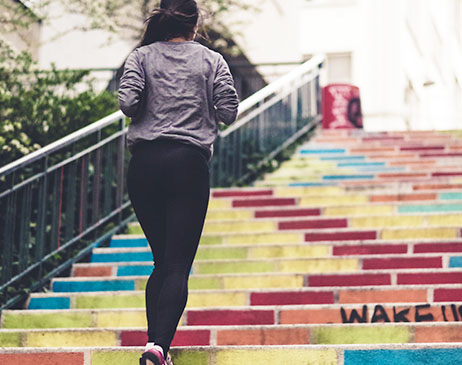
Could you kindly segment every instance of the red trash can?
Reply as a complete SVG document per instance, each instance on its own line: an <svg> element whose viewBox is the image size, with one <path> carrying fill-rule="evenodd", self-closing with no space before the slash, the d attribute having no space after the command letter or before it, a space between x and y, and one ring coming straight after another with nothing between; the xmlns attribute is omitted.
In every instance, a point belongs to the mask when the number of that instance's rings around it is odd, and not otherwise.
<svg viewBox="0 0 462 365"><path fill-rule="evenodd" d="M358 87L348 84L330 84L322 89L322 99L323 129L362 129L363 125L360 96L360 92Z"/></svg>

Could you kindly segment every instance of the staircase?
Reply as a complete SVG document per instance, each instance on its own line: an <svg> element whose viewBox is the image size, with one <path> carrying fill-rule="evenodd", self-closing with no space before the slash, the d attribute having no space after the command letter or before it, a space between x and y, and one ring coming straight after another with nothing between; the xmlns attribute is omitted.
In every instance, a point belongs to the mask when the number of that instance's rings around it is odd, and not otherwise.
<svg viewBox="0 0 462 365"><path fill-rule="evenodd" d="M275 172L267 175L252 188L213 189L204 232L191 276L189 301L173 343L172 356L176 365L279 364L462 364L462 140L457 134L432 132L380 133L321 131ZM147 339L145 332L144 288L152 267L152 255L138 225L133 222L127 235L113 237L109 248L94 248L90 263L74 264L71 278L54 278L49 292L31 295L26 310L6 310L2 312L0 336L0 360L4 364L63 364L72 365L135 364Z"/></svg>

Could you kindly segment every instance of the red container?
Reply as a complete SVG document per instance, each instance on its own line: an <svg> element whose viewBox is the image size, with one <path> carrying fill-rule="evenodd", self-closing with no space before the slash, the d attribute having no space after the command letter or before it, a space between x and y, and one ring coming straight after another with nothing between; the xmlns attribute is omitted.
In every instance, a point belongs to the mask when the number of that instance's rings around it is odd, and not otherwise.
<svg viewBox="0 0 462 365"><path fill-rule="evenodd" d="M323 126L324 129L362 129L363 127L360 94L359 88L355 86L347 84L330 84L323 88L322 94Z"/></svg>

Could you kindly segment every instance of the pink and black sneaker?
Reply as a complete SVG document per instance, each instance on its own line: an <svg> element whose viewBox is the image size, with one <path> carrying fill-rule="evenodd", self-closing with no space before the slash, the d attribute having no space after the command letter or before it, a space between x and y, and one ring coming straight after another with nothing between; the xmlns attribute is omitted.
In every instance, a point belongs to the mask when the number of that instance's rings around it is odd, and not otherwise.
<svg viewBox="0 0 462 365"><path fill-rule="evenodd" d="M173 363L171 359L170 354L167 354L167 358L165 360L163 354L160 350L159 350L155 348L150 348L143 353L139 361L140 365L173 365Z"/></svg>

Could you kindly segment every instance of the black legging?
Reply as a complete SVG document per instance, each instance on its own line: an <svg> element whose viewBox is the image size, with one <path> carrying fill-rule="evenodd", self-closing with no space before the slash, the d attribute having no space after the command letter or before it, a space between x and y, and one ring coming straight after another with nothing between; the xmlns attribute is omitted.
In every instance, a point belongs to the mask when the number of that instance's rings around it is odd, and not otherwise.
<svg viewBox="0 0 462 365"><path fill-rule="evenodd" d="M128 170L128 190L132 205L153 252L155 268L148 281L146 289L146 305L149 342L153 342L162 347L166 356L187 301L189 273L196 253L202 231L209 200L209 172L206 153L199 147L171 140L158 140L136 144Z"/></svg>

